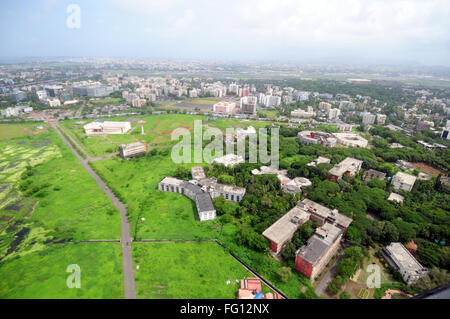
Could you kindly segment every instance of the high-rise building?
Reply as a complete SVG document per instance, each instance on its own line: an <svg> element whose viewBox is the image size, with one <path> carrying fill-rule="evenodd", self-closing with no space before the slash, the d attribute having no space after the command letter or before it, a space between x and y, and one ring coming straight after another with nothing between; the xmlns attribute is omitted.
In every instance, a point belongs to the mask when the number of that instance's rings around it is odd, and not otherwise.
<svg viewBox="0 0 450 319"><path fill-rule="evenodd" d="M241 112L244 114L256 115L256 109L258 100L256 96L247 96L242 98L241 97L240 104Z"/></svg>

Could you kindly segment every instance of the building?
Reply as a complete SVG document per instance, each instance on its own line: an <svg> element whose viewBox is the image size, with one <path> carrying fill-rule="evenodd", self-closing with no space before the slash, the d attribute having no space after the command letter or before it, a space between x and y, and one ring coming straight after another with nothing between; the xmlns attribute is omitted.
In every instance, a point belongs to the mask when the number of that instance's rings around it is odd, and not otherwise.
<svg viewBox="0 0 450 319"><path fill-rule="evenodd" d="M324 102L320 102L318 108L323 111L327 113L330 112L332 105L330 103Z"/></svg>
<svg viewBox="0 0 450 319"><path fill-rule="evenodd" d="M403 170L413 170L414 168L413 164L410 163L406 161L402 160L398 160L395 165L397 167Z"/></svg>
<svg viewBox="0 0 450 319"><path fill-rule="evenodd" d="M386 121L387 117L386 115L382 114L377 114L377 124L380 125L384 125Z"/></svg>
<svg viewBox="0 0 450 319"><path fill-rule="evenodd" d="M340 113L341 115L341 110L336 108L332 109L330 109L328 115L329 120L335 120L339 119Z"/></svg>
<svg viewBox="0 0 450 319"><path fill-rule="evenodd" d="M296 206L284 215L277 221L264 231L262 235L270 242L270 248L274 253L279 254L282 250L284 245L287 241L291 240L298 228L305 223L310 219L310 213L303 209L298 206Z"/></svg>
<svg viewBox="0 0 450 319"><path fill-rule="evenodd" d="M338 143L344 146L352 147L357 148L366 148L368 145L368 140L365 139L359 135L354 133L335 133L334 135L336 138Z"/></svg>
<svg viewBox="0 0 450 319"><path fill-rule="evenodd" d="M84 126L84 131L87 136L92 136L110 134L126 134L131 128L130 122L119 122L99 121L95 121Z"/></svg>
<svg viewBox="0 0 450 319"><path fill-rule="evenodd" d="M192 183L174 178L170 177L165 177L158 185L158 189L161 191L172 192L181 194L189 198L195 202L200 221L212 220L216 219L216 211L210 195L202 190L200 186L192 184Z"/></svg>
<svg viewBox="0 0 450 319"><path fill-rule="evenodd" d="M248 278L240 281L240 288L238 291L238 299L248 299L246 300L253 299L283 299L277 292L273 293L269 292L264 296L262 293L262 286L261 282L259 278L253 277L255 278Z"/></svg>
<svg viewBox="0 0 450 319"><path fill-rule="evenodd" d="M213 112L216 113L223 113L230 114L235 112L236 107L236 103L232 102L222 101L219 102L213 105Z"/></svg>
<svg viewBox="0 0 450 319"><path fill-rule="evenodd" d="M307 110L306 111L301 109L296 110L291 112L291 117L299 118L303 118L308 119L312 118L317 115L316 114L311 106L308 106Z"/></svg>
<svg viewBox="0 0 450 319"><path fill-rule="evenodd" d="M256 109L258 100L256 96L245 96L240 99L240 105L241 113L243 114L256 115Z"/></svg>
<svg viewBox="0 0 450 319"><path fill-rule="evenodd" d="M377 117L377 116L370 113L364 113L362 116L362 120L363 124L367 125L371 125L374 124Z"/></svg>
<svg viewBox="0 0 450 319"><path fill-rule="evenodd" d="M306 245L302 246L296 253L295 268L300 272L313 281L323 270L338 250L343 234L343 230L331 224L326 223L316 230L315 234L307 241Z"/></svg>
<svg viewBox="0 0 450 319"><path fill-rule="evenodd" d="M404 197L401 195L395 193L391 193L388 199L390 201L395 201L399 203L403 203L404 201Z"/></svg>
<svg viewBox="0 0 450 319"><path fill-rule="evenodd" d="M139 142L134 143L121 145L119 147L119 154L122 158L126 159L137 156L141 155L146 154L146 146L145 144L140 142Z"/></svg>
<svg viewBox="0 0 450 319"><path fill-rule="evenodd" d="M331 159L323 157L318 157L317 159L312 162L308 163L307 166L316 166L320 164L329 164L331 163Z"/></svg>
<svg viewBox="0 0 450 319"><path fill-rule="evenodd" d="M198 180L205 179L206 177L206 175L204 171L203 167L192 167L191 170L191 175L194 180Z"/></svg>
<svg viewBox="0 0 450 319"><path fill-rule="evenodd" d="M324 146L330 147L334 147L336 144L337 140L333 134L321 132L313 131L303 131L298 133L298 141L303 143L307 145L316 144L320 144Z"/></svg>
<svg viewBox="0 0 450 319"><path fill-rule="evenodd" d="M401 172L399 172L393 177L392 182L393 188L396 190L401 190L409 192L411 192L417 179L415 176Z"/></svg>
<svg viewBox="0 0 450 319"><path fill-rule="evenodd" d="M12 97L18 102L20 102L27 99L27 93L22 91L17 91L19 90L12 92Z"/></svg>
<svg viewBox="0 0 450 319"><path fill-rule="evenodd" d="M94 97L104 97L109 95L115 91L115 89L113 86L95 85L84 85L82 86L72 86L71 88L73 92L74 96L75 95Z"/></svg>
<svg viewBox="0 0 450 319"><path fill-rule="evenodd" d="M245 162L244 158L241 156L233 154L228 154L224 156L214 159L213 164L222 164L226 166L227 167L232 167L241 163Z"/></svg>
<svg viewBox="0 0 450 319"><path fill-rule="evenodd" d="M282 250L284 245L287 241L291 240L298 228L309 220L315 221L322 225L329 223L342 230L342 233L345 234L347 229L351 223L352 219L341 214L336 210L332 210L308 199L298 202L296 206L283 216L276 222L263 232L263 236L270 242L270 248L274 253L279 254Z"/></svg>
<svg viewBox="0 0 450 319"><path fill-rule="evenodd" d="M63 87L59 85L52 85L48 86L45 86L44 89L48 97L55 98L59 97L60 93L63 89Z"/></svg>
<svg viewBox="0 0 450 319"><path fill-rule="evenodd" d="M336 180L340 179L345 176L354 176L358 174L361 169L363 162L363 161L352 158L347 158L341 162L340 163L335 165L329 172L329 179L332 180Z"/></svg>
<svg viewBox="0 0 450 319"><path fill-rule="evenodd" d="M297 177L287 183L282 185L282 188L285 193L289 193L294 195L294 196L302 191L302 189L308 187L312 185L312 183L309 179L302 177Z"/></svg>
<svg viewBox="0 0 450 319"><path fill-rule="evenodd" d="M417 125L417 129L418 131L427 130L434 127L434 122L428 121L419 121Z"/></svg>
<svg viewBox="0 0 450 319"><path fill-rule="evenodd" d="M364 181L369 182L374 179L384 180L386 178L386 174L382 172L371 169L369 169L364 173L363 178Z"/></svg>
<svg viewBox="0 0 450 319"><path fill-rule="evenodd" d="M415 283L419 279L427 274L428 270L420 264L404 246L400 243L392 243L388 246L383 248L381 252L385 259L391 267L395 268L402 276L405 283L409 285Z"/></svg>

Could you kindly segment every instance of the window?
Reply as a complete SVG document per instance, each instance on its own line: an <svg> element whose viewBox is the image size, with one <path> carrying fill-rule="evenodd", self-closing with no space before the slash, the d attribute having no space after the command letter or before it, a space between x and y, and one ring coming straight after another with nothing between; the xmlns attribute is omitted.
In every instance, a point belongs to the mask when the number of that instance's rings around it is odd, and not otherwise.
<svg viewBox="0 0 450 319"><path fill-rule="evenodd" d="M176 192L179 193L179 189L180 188L176 187Z"/></svg>
<svg viewBox="0 0 450 319"><path fill-rule="evenodd" d="M234 201L234 195L231 195L231 200Z"/></svg>
<svg viewBox="0 0 450 319"><path fill-rule="evenodd" d="M236 200L239 202L240 201L240 197L238 196L236 196Z"/></svg>
<svg viewBox="0 0 450 319"><path fill-rule="evenodd" d="M226 199L228 200L229 199L229 195L227 193L226 195Z"/></svg>

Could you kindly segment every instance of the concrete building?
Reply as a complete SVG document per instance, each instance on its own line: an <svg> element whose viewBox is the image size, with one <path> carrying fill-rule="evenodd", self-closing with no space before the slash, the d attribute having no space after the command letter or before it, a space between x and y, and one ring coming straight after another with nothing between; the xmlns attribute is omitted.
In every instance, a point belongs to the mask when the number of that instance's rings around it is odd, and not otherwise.
<svg viewBox="0 0 450 319"><path fill-rule="evenodd" d="M312 118L317 115L316 114L311 106L308 106L307 110L306 111L301 109L297 110L291 112L291 117L308 119Z"/></svg>
<svg viewBox="0 0 450 319"><path fill-rule="evenodd" d="M206 175L204 171L203 167L192 167L191 170L191 175L194 180L198 180L205 179L206 177Z"/></svg>
<svg viewBox="0 0 450 319"><path fill-rule="evenodd" d="M72 86L71 88L73 92L74 96L75 95L94 97L104 97L109 95L114 92L116 88L112 86L96 85L83 85L81 86Z"/></svg>
<svg viewBox="0 0 450 319"><path fill-rule="evenodd" d="M158 185L158 189L162 191L178 193L184 195L194 201L196 205L200 221L212 220L216 219L216 211L214 206L210 195L202 190L200 186L192 184L192 183L174 178L170 177L165 177Z"/></svg>
<svg viewBox="0 0 450 319"><path fill-rule="evenodd" d="M328 114L329 121L330 120L335 120L339 119L340 113L341 115L341 110L336 108L332 109L331 108Z"/></svg>
<svg viewBox="0 0 450 319"><path fill-rule="evenodd" d="M415 176L401 172L399 172L393 177L392 182L393 188L396 190L401 190L409 192L411 192L417 179Z"/></svg>
<svg viewBox="0 0 450 319"><path fill-rule="evenodd" d="M329 179L338 181L337 180L342 178L342 177L350 175L350 176L354 176L358 174L361 169L363 162L363 161L352 158L347 158L341 162L340 163L335 165L329 172Z"/></svg>
<svg viewBox="0 0 450 319"><path fill-rule="evenodd" d="M307 164L307 166L314 166L314 167L320 164L327 164L331 163L331 159L323 157L318 157L317 159Z"/></svg>
<svg viewBox="0 0 450 319"><path fill-rule="evenodd" d="M377 124L380 125L384 125L386 121L387 117L386 115L382 114L377 114Z"/></svg>
<svg viewBox="0 0 450 319"><path fill-rule="evenodd" d="M137 156L141 155L146 154L146 147L145 143L137 142L135 143L120 145L119 148L119 153L122 158L126 159Z"/></svg>
<svg viewBox="0 0 450 319"><path fill-rule="evenodd" d="M277 221L264 231L262 235L270 242L270 248L274 253L279 254L282 250L284 245L287 241L291 240L293 236L300 226L307 222L310 218L310 214L302 208L296 206L284 215Z"/></svg>
<svg viewBox="0 0 450 319"><path fill-rule="evenodd" d="M302 246L296 253L295 268L313 281L323 270L338 250L343 234L343 230L331 224L328 223L317 229L315 234L308 240L306 245Z"/></svg>
<svg viewBox="0 0 450 319"><path fill-rule="evenodd" d="M374 124L376 119L376 115L370 114L372 113L364 113L362 116L362 120L363 124L368 125L372 125Z"/></svg>
<svg viewBox="0 0 450 319"><path fill-rule="evenodd" d="M332 210L312 201L306 198L305 200L298 202L296 206L283 216L276 222L263 232L263 236L270 242L270 248L274 253L279 254L282 250L284 245L287 241L291 240L298 228L309 220L312 220L323 225L327 223L331 224L341 230L344 235L352 221L353 220L341 214L336 210Z"/></svg>
<svg viewBox="0 0 450 319"><path fill-rule="evenodd" d="M422 277L427 274L428 270L420 264L404 246L400 243L392 243L388 246L383 248L381 252L387 262L401 274L403 279L405 283L409 285L414 283Z"/></svg>
<svg viewBox="0 0 450 319"><path fill-rule="evenodd" d="M325 102L320 102L319 105L319 110L321 110L327 113L330 112L332 105L332 104Z"/></svg>
<svg viewBox="0 0 450 319"><path fill-rule="evenodd" d="M337 140L333 134L323 132L311 131L303 131L298 133L298 141L303 143L307 145L316 144L320 144L324 146L330 147L334 147L336 145L337 141Z"/></svg>
<svg viewBox="0 0 450 319"><path fill-rule="evenodd" d="M235 112L236 107L236 103L232 102L222 101L219 102L213 105L213 112L216 113L223 113L230 114Z"/></svg>
<svg viewBox="0 0 450 319"><path fill-rule="evenodd" d="M243 114L256 115L256 109L258 101L257 97L255 96L246 96L240 99L240 105L241 113Z"/></svg>
<svg viewBox="0 0 450 319"><path fill-rule="evenodd" d="M399 203L403 203L404 201L404 197L401 195L395 193L391 193L388 199L390 201L395 201Z"/></svg>
<svg viewBox="0 0 450 319"><path fill-rule="evenodd" d="M213 164L222 164L226 166L227 167L232 167L241 163L245 162L244 158L241 156L233 154L228 154L224 156L214 159Z"/></svg>
<svg viewBox="0 0 450 319"><path fill-rule="evenodd" d="M366 148L368 145L368 140L365 139L359 135L354 133L335 133L334 135L336 138L338 143L344 146L352 147L357 148Z"/></svg>
<svg viewBox="0 0 450 319"><path fill-rule="evenodd" d="M374 179L384 180L386 178L386 174L382 172L371 169L365 171L363 176L363 180L367 182L369 182Z"/></svg>
<svg viewBox="0 0 450 319"><path fill-rule="evenodd" d="M87 136L92 136L109 134L113 135L114 134L126 134L131 128L130 122L119 122L99 121L95 121L84 126L84 131Z"/></svg>

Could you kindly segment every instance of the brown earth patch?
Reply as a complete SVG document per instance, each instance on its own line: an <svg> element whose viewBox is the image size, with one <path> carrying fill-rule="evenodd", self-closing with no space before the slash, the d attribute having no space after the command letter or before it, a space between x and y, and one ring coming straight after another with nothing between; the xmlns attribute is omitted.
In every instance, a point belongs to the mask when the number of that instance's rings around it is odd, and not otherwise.
<svg viewBox="0 0 450 319"><path fill-rule="evenodd" d="M438 174L445 174L444 172L440 170L428 165L424 163L412 163L413 165L414 166L422 170L428 174L429 174L436 177L440 175Z"/></svg>

